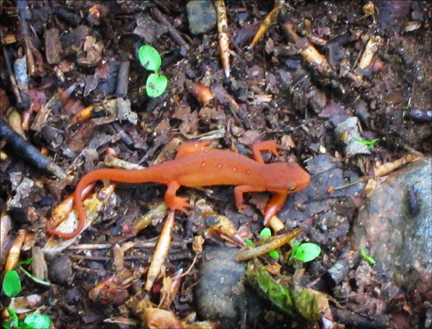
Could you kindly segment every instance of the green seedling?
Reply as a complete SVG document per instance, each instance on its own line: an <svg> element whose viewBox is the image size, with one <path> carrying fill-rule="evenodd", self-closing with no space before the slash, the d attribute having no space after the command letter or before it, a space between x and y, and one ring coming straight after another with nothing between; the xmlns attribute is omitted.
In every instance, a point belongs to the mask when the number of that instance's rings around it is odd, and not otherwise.
<svg viewBox="0 0 432 329"><path fill-rule="evenodd" d="M293 258L295 258L303 262L309 262L313 260L319 256L321 252L321 248L317 244L311 243L302 243L295 238L293 240L293 248L289 262L290 263L292 262Z"/></svg>
<svg viewBox="0 0 432 329"><path fill-rule="evenodd" d="M6 271L3 282L3 291L8 298L12 298L16 296L20 293L21 289L21 282L19 276L19 274L14 270L9 270L11 271Z"/></svg>
<svg viewBox="0 0 432 329"><path fill-rule="evenodd" d="M21 262L11 270L7 271L6 271L3 282L2 288L5 295L11 298L17 296L21 290L21 283L18 272L14 269L18 267L22 270L22 265L32 263L30 262L34 259L32 258L28 259L28 260Z"/></svg>
<svg viewBox="0 0 432 329"><path fill-rule="evenodd" d="M138 55L141 64L146 69L155 73L150 74L146 82L146 92L149 97L157 97L161 95L166 89L168 84L168 80L166 76L157 74L162 62L161 57L157 50L153 47L149 45L144 45L139 48Z"/></svg>
<svg viewBox="0 0 432 329"><path fill-rule="evenodd" d="M265 239L266 239L270 238L272 234L270 229L269 228L265 228L260 232L260 236ZM275 250L273 250L268 253L268 254L271 258L278 259L280 256L279 252ZM247 246L252 247L255 245L252 240L248 239L244 239L245 242Z"/></svg>
<svg viewBox="0 0 432 329"><path fill-rule="evenodd" d="M33 258L28 259L28 260L21 262L12 270L6 271L2 287L3 291L7 296L11 298L17 296L21 290L21 284L19 276L16 268L20 270L25 274L31 279L37 283L43 285L48 286L52 285L48 282L38 279L23 268L22 265L28 264L32 262Z"/></svg>
<svg viewBox="0 0 432 329"><path fill-rule="evenodd" d="M269 228L265 228L260 232L260 236L266 239L270 238L272 235L272 233L270 229ZM280 255L277 250L273 250L268 253L268 254L271 258L278 259Z"/></svg>
<svg viewBox="0 0 432 329"><path fill-rule="evenodd" d="M247 238L245 239L244 240L247 246L251 247L255 246L254 245L253 241Z"/></svg>
<svg viewBox="0 0 432 329"><path fill-rule="evenodd" d="M2 323L3 327L7 329L49 329L51 324L51 320L47 315L41 314L30 314L21 322L19 321L17 313L13 310L9 308L5 308L9 312L10 318L8 319L8 323Z"/></svg>
<svg viewBox="0 0 432 329"><path fill-rule="evenodd" d="M11 318L8 319L7 323L3 323L3 326L8 329L10 328L31 329L49 329L51 322L50 318L46 315L42 314L31 314L26 317L23 322L20 322L16 313L13 309L7 308ZM35 277L25 270L21 265L32 263L33 257L27 260L20 263L12 270L6 271L3 282L2 289L5 295L11 298L15 297L20 293L21 289L21 283L18 272L14 269L18 268L24 272L28 276L36 282L46 285L50 285L50 283L40 280Z"/></svg>
<svg viewBox="0 0 432 329"><path fill-rule="evenodd" d="M271 251L267 254L272 258L277 259L279 259L280 255L278 251L274 250Z"/></svg>
<svg viewBox="0 0 432 329"><path fill-rule="evenodd" d="M272 234L270 229L269 228L265 228L260 232L260 236L264 238L265 239L266 239L270 238Z"/></svg>
<svg viewBox="0 0 432 329"><path fill-rule="evenodd" d="M359 139L355 137L353 137L354 140L363 144L367 145L368 149L372 149L375 145L375 143L380 139L375 139L371 141L370 141Z"/></svg>
<svg viewBox="0 0 432 329"><path fill-rule="evenodd" d="M370 256L368 255L367 254L363 247L362 246L360 252L362 257L368 262L373 265L376 263L376 260Z"/></svg>

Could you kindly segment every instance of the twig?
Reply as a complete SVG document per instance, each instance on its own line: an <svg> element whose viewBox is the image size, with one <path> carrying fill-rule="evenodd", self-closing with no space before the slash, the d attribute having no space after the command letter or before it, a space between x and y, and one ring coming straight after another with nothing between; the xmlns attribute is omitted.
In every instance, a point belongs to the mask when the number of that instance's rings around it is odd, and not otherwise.
<svg viewBox="0 0 432 329"><path fill-rule="evenodd" d="M125 131L117 122L113 122L111 125L113 128L119 135L122 141L129 147L133 146L133 142L134 143L132 139Z"/></svg>
<svg viewBox="0 0 432 329"><path fill-rule="evenodd" d="M32 51L33 46L30 39L30 32L27 20L30 16L28 4L26 0L17 0L17 7L18 7L21 20L22 31L22 35L24 39L25 43L25 50L27 62L28 72L31 77L36 73L35 63Z"/></svg>
<svg viewBox="0 0 432 329"><path fill-rule="evenodd" d="M251 48L256 45L272 24L276 22L277 21L277 17L280 11L283 6L285 1L283 0L275 0L274 7L271 12L267 15L261 24L254 38L249 47L250 48Z"/></svg>
<svg viewBox="0 0 432 329"><path fill-rule="evenodd" d="M228 78L230 75L230 67L229 38L227 33L228 29L226 10L224 0L215 0L214 3L217 12L217 16L219 39L219 43L221 55L221 59L225 75Z"/></svg>
<svg viewBox="0 0 432 329"><path fill-rule="evenodd" d="M57 177L61 179L68 177L65 172L53 162L53 160L46 156L40 153L38 149L31 144L25 139L20 135L13 130L0 118L0 138L5 140L10 148L19 155L30 163L38 168L46 170L53 174Z"/></svg>
<svg viewBox="0 0 432 329"><path fill-rule="evenodd" d="M15 240L9 252L4 270L7 271L14 269L18 264L20 255L21 248L24 242L26 235L26 230L22 229L18 231L18 235Z"/></svg>
<svg viewBox="0 0 432 329"><path fill-rule="evenodd" d="M175 211L173 210L169 212L160 235L156 248L153 254L151 263L148 271L147 278L145 285L145 290L150 291L152 287L154 282L159 274L162 266L168 253L171 240L171 233L174 227Z"/></svg>
<svg viewBox="0 0 432 329"><path fill-rule="evenodd" d="M151 14L155 16L159 22L165 25L168 29L171 35L180 45L182 47L187 50L189 49L189 46L183 38L178 32L165 17L157 8L151 8L150 10Z"/></svg>
<svg viewBox="0 0 432 329"><path fill-rule="evenodd" d="M13 72L11 63L5 47L4 47L2 43L3 54L10 79L15 96L17 100L17 105L20 109L21 108L23 107L22 102L23 104L20 92L18 88L15 76ZM0 38L2 39L4 38L2 26L0 24Z"/></svg>
<svg viewBox="0 0 432 329"><path fill-rule="evenodd" d="M126 97L127 95L128 90L129 72L130 63L129 61L125 61L121 63L118 73L117 79L116 96L119 97Z"/></svg>

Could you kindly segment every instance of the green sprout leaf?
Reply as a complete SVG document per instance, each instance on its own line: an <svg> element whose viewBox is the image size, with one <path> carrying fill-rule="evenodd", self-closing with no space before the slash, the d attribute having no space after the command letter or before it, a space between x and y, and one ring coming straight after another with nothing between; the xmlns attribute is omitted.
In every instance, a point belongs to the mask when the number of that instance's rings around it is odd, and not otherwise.
<svg viewBox="0 0 432 329"><path fill-rule="evenodd" d="M30 314L25 318L21 327L21 328L34 329L49 329L51 322L50 318L46 315L42 314Z"/></svg>
<svg viewBox="0 0 432 329"><path fill-rule="evenodd" d="M271 237L272 233L270 229L269 228L265 228L260 232L260 236L266 239Z"/></svg>
<svg viewBox="0 0 432 329"><path fill-rule="evenodd" d="M161 57L158 52L155 48L149 45L144 45L139 48L138 55L141 65L143 65L145 69L152 71L157 72L160 67L162 62Z"/></svg>
<svg viewBox="0 0 432 329"><path fill-rule="evenodd" d="M29 264L35 259L32 257L24 261L20 262L19 266L20 265L22 265Z"/></svg>
<svg viewBox="0 0 432 329"><path fill-rule="evenodd" d="M11 298L17 296L21 290L21 284L20 279L18 274L15 270L11 270L6 272L3 282L3 290L6 295Z"/></svg>
<svg viewBox="0 0 432 329"><path fill-rule="evenodd" d="M246 245L251 247L254 246L254 245L253 241L247 238L245 239L244 240L246 244Z"/></svg>
<svg viewBox="0 0 432 329"><path fill-rule="evenodd" d="M380 139L375 139L371 141L370 141L359 139L355 137L353 137L354 140L360 143L367 145L368 149L372 149L374 146L374 144Z"/></svg>
<svg viewBox="0 0 432 329"><path fill-rule="evenodd" d="M7 328L17 328L19 325L19 321L17 313L12 309L10 308L6 308L9 314L8 324L4 323L2 324Z"/></svg>
<svg viewBox="0 0 432 329"><path fill-rule="evenodd" d="M368 255L367 254L363 247L362 246L360 252L363 258L371 264L374 265L376 262L376 260L370 256Z"/></svg>
<svg viewBox="0 0 432 329"><path fill-rule="evenodd" d="M168 80L166 76L160 75L153 73L148 78L146 84L146 91L148 96L151 97L157 97L161 95L166 89L168 84Z"/></svg>
<svg viewBox="0 0 432 329"><path fill-rule="evenodd" d="M41 280L37 278L31 274L22 267L19 268L25 273L23 274L25 274L31 279L37 283L42 284L40 285L50 286L51 284L51 283Z"/></svg>
<svg viewBox="0 0 432 329"><path fill-rule="evenodd" d="M260 236L265 239L268 239L272 236L272 232L269 228L265 228L260 232ZM274 250L273 250L268 253L268 254L271 258L278 259L279 259L280 255L278 251Z"/></svg>
<svg viewBox="0 0 432 329"><path fill-rule="evenodd" d="M321 252L321 248L316 244L312 243L303 243L295 250L294 257L303 262L308 262L313 260L319 256Z"/></svg>
<svg viewBox="0 0 432 329"><path fill-rule="evenodd" d="M272 258L277 259L279 259L280 255L278 251L274 250L271 251L267 254Z"/></svg>

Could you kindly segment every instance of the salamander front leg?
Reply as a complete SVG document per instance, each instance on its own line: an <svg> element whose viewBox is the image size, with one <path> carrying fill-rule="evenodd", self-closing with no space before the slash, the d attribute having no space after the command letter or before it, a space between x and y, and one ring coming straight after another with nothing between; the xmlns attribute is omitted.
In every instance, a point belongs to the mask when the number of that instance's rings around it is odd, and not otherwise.
<svg viewBox="0 0 432 329"><path fill-rule="evenodd" d="M175 181L173 181L168 184L168 188L165 194L165 196L164 200L166 204L169 208L173 210L177 210L181 211L185 213L188 213L188 208L189 208L193 207L188 203L188 198L180 197L179 198L176 194L177 190L179 189L181 185Z"/></svg>

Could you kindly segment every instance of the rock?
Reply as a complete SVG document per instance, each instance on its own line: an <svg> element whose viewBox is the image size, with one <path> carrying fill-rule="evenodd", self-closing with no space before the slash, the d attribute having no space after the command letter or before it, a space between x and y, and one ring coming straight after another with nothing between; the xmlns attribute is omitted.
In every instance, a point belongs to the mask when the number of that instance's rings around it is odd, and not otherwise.
<svg viewBox="0 0 432 329"><path fill-rule="evenodd" d="M69 282L68 281L72 276L72 263L69 257L67 256L62 256L62 257L55 259L50 263L49 276L52 282L61 284L65 283Z"/></svg>
<svg viewBox="0 0 432 329"><path fill-rule="evenodd" d="M346 120L337 124L335 131L339 137L345 144L345 154L350 157L360 154L361 155L370 155L371 153L368 147L368 145L359 141L363 139L360 132L361 128L359 120L357 117L351 117Z"/></svg>
<svg viewBox="0 0 432 329"><path fill-rule="evenodd" d="M408 291L414 291L421 296L432 292L432 191L432 158L422 158L412 163L399 171L392 173L380 187L376 189L370 199L370 203L361 210L355 222L353 230L355 247L359 250L362 246L377 262L374 266L374 270L380 275L387 278L395 285Z"/></svg>
<svg viewBox="0 0 432 329"><path fill-rule="evenodd" d="M319 155L308 161L307 170L312 176L310 183L307 187L297 193L291 194L279 213L279 218L284 222L288 220L287 226L288 230L294 228L289 223L298 225L298 222L305 222L316 214L328 212L331 217L337 216L337 212L331 208L336 204L340 204L344 198L355 195L363 190L363 184L354 184L345 188L335 190L328 198L328 189L331 187L340 187L359 180L358 176L353 172L344 172L336 159L328 155ZM304 206L299 209L296 205L300 204ZM349 181L345 179L344 176L349 177Z"/></svg>
<svg viewBox="0 0 432 329"><path fill-rule="evenodd" d="M133 33L140 36L140 37L144 38L145 42L151 44L156 40L162 35L168 32L168 28L164 25L160 24L153 20L149 14L140 14L136 19L137 25Z"/></svg>
<svg viewBox="0 0 432 329"><path fill-rule="evenodd" d="M211 30L216 26L216 22L217 18L216 15L216 11L211 0L201 0L199 1L189 1L186 6L187 11L187 15L189 23L189 29L192 34L196 35L207 32Z"/></svg>
<svg viewBox="0 0 432 329"><path fill-rule="evenodd" d="M239 328L238 323L240 319L242 311L248 310L248 320L257 319L260 314L257 297L246 292L242 280L246 272L246 263L237 262L235 256L238 250L237 248L217 247L210 247L206 249L200 269L201 273L201 279L197 287L196 294L198 311L201 317L207 320L218 320L221 324L220 328Z"/></svg>

